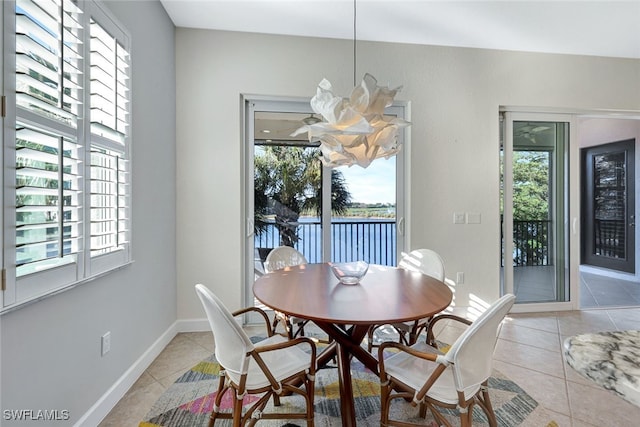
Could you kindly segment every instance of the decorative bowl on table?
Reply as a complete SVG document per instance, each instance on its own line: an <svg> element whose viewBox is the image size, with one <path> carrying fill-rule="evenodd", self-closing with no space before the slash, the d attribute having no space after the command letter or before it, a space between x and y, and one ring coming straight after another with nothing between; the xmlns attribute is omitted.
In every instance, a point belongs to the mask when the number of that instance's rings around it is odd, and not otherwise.
<svg viewBox="0 0 640 427"><path fill-rule="evenodd" d="M336 278L343 284L353 285L354 284L358 284L367 272L369 265L363 261L355 261L357 262L337 263L330 263L331 269Z"/></svg>

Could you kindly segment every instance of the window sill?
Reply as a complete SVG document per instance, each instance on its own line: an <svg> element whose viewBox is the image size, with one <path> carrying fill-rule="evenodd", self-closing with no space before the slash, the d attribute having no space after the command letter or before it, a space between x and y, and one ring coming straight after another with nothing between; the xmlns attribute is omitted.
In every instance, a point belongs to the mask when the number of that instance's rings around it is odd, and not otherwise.
<svg viewBox="0 0 640 427"><path fill-rule="evenodd" d="M56 289L41 295L24 300L2 308L0 308L0 316L4 315L48 298L52 296L61 294L78 286L95 280L111 273L126 268L135 262L132 260L125 263L101 272L95 275L75 282Z"/></svg>

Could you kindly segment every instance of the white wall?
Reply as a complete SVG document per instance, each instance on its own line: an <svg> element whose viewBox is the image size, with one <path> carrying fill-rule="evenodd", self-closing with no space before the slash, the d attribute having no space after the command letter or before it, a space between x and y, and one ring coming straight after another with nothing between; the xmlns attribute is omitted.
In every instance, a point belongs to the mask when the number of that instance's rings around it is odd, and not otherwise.
<svg viewBox="0 0 640 427"><path fill-rule="evenodd" d="M358 42L358 74L371 73L383 84L405 86L397 98L411 101L411 246L433 248L443 255L449 273L465 271L465 283L456 289L456 304L467 305L470 293L489 301L499 295L499 234L498 109L500 105L574 108L640 110L640 61L603 58L365 42ZM178 28L176 33L177 95L177 143L178 319L202 318L203 314L193 290L194 283L202 282L214 289L229 306L236 308L242 305L242 261L241 244L243 237L241 129L240 94L311 97L323 76L330 80L338 94L347 95L353 87L352 43L347 41L198 30ZM452 216L456 211L481 213L483 222L478 225L453 225Z"/></svg>
<svg viewBox="0 0 640 427"><path fill-rule="evenodd" d="M57 425L74 425L176 320L175 151L175 78L174 27L159 2L128 2L112 1L107 4L117 18L129 29L132 36L133 74L132 84L133 110L133 250L134 264L117 272L2 316L1 346L2 378L1 390L3 409L65 409L70 411L71 419L67 422L11 422L1 419L2 426ZM100 357L100 336L107 331L112 331L111 352L104 357Z"/></svg>

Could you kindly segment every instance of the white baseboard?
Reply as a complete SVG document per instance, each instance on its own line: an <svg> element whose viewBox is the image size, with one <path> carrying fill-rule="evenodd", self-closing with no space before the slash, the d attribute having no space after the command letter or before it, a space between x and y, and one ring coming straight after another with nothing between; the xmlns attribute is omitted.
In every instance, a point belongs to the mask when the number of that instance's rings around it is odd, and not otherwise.
<svg viewBox="0 0 640 427"><path fill-rule="evenodd" d="M638 276L632 273L628 273L609 269L585 265L580 265L580 272L590 273L596 275L613 278L621 280L634 281L638 281Z"/></svg>
<svg viewBox="0 0 640 427"><path fill-rule="evenodd" d="M114 384L107 391L74 425L74 427L93 427L99 425L125 394L169 343L178 333L185 332L201 332L212 331L207 318L197 319L178 320L172 324Z"/></svg>
<svg viewBox="0 0 640 427"><path fill-rule="evenodd" d="M202 332L211 331L210 325L207 319L203 318L204 319L195 319L179 320L175 323L178 333L183 332Z"/></svg>
<svg viewBox="0 0 640 427"><path fill-rule="evenodd" d="M180 321L176 321L162 334L106 392L74 425L74 427L95 427L105 418L130 388L164 349L171 340L180 332L179 327Z"/></svg>

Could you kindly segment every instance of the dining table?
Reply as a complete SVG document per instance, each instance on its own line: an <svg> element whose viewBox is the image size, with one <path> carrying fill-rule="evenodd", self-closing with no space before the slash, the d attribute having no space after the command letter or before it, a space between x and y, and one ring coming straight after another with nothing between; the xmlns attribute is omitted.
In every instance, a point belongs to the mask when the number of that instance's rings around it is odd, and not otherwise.
<svg viewBox="0 0 640 427"><path fill-rule="evenodd" d="M361 345L371 326L413 321L433 316L447 308L452 302L453 295L451 289L443 282L430 276L409 269L370 264L365 276L357 284L342 284L332 272L330 263L311 263L289 267L271 272L258 278L253 285L254 296L266 306L289 315L313 321L330 338L328 346L318 356L317 362L319 369L335 358L337 363L341 404L342 426L356 426L356 420L351 378L351 358L355 357L374 373L379 375L377 358Z"/></svg>

